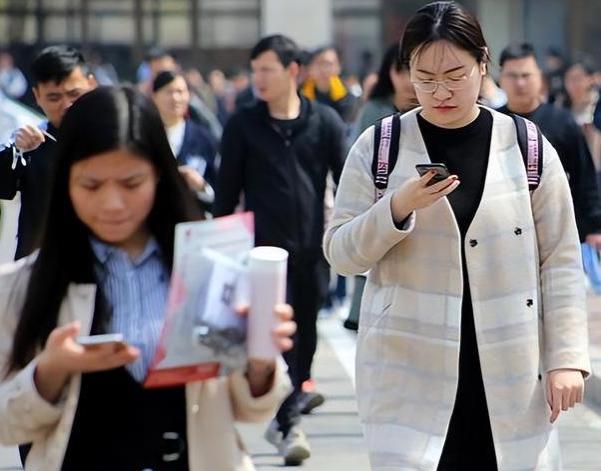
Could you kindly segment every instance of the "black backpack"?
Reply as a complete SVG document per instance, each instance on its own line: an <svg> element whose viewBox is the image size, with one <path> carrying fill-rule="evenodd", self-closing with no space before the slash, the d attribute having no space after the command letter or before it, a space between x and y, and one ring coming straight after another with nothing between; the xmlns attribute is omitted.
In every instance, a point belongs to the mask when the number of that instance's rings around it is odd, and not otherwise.
<svg viewBox="0 0 601 471"><path fill-rule="evenodd" d="M388 186L389 177L397 161L400 143L401 123L401 114L397 113L378 120L375 124L374 141L374 150L372 162L372 171L375 188L375 201L379 200L384 194ZM531 193L539 186L543 164L543 154L542 135L536 125L530 121L520 116L512 114L517 133L517 139L522 155L527 174L529 189Z"/></svg>

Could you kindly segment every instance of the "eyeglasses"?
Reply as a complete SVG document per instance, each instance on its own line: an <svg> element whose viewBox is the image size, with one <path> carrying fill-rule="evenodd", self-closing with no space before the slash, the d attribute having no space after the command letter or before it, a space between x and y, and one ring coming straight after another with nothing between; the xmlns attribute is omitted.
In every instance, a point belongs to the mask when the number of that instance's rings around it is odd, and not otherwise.
<svg viewBox="0 0 601 471"><path fill-rule="evenodd" d="M441 81L433 80L423 80L411 81L415 88L420 91L426 93L435 93L439 85L442 85L447 91L457 91L465 88L468 81L472 76L476 68L477 62L472 67L469 74L465 74L458 77L450 77Z"/></svg>

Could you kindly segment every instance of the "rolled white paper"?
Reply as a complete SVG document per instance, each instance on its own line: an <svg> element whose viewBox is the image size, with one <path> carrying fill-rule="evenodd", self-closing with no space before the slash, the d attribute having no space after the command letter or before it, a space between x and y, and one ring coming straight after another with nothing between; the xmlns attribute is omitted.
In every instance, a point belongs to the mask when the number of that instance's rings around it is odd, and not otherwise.
<svg viewBox="0 0 601 471"><path fill-rule="evenodd" d="M252 248L249 258L250 310L248 318L248 333L247 344L249 358L270 359L276 358L280 353L274 342L272 331L276 323L274 308L276 304L284 303L286 298L286 281L288 252L280 248L267 246Z"/></svg>

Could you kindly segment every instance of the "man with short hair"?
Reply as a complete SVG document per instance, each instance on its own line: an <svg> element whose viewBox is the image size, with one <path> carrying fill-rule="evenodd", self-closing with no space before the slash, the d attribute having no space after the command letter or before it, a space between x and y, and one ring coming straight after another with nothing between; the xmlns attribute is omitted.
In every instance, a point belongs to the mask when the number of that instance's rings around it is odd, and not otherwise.
<svg viewBox="0 0 601 471"><path fill-rule="evenodd" d="M500 85L507 94L508 100L507 104L497 110L508 114L513 113L523 116L538 125L541 131L557 151L568 178L573 200L576 220L581 241L585 241L596 247L601 249L601 206L593 162L584 135L569 112L542 101L542 72L538 65L533 47L528 42L505 47L500 56L500 64L501 70Z"/></svg>
<svg viewBox="0 0 601 471"><path fill-rule="evenodd" d="M321 248L324 225L324 195L328 171L332 171L335 182L340 178L345 156L344 123L332 109L300 96L297 91L299 49L292 40L282 35L274 35L262 39L251 51L251 64L255 88L259 101L254 106L241 108L230 119L223 133L220 169L214 211L215 217L231 214L235 209L243 191L245 209L255 213L255 244L281 247L289 252L288 277L288 300L295 310L295 320L298 326L294 349L284 355L295 390L281 407L265 436L277 448L288 465L297 465L310 456L309 446L300 427L300 398L305 398L308 393L302 391L301 384L311 377L311 366L317 343L316 323L318 310L323 297L321 281L328 270ZM314 405L323 402L323 396L313 393Z"/></svg>
<svg viewBox="0 0 601 471"><path fill-rule="evenodd" d="M34 60L31 67L31 74L35 100L46 116L47 120L40 128L33 126L25 126L17 130L13 142L0 147L0 199L13 199L18 190L21 194L21 208L19 216L16 253L15 259L28 255L37 248L41 234L49 192L49 187L56 143L52 140L56 137L64 114L77 98L96 87L96 82L82 55L77 49L67 46L52 46L43 50Z"/></svg>

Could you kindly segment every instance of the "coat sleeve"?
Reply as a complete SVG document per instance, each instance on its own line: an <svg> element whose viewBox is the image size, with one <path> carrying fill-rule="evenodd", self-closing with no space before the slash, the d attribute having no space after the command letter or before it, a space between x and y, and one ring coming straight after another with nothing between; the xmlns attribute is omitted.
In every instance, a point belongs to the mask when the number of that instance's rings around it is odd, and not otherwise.
<svg viewBox="0 0 601 471"><path fill-rule="evenodd" d="M278 358L276 362L276 366L272 388L264 395L257 397L253 397L250 391L250 387L243 371L236 371L229 376L229 386L231 400L233 407L235 421L246 422L256 422L266 420L274 416L276 411L279 406L291 391L291 384L287 373L287 369L282 359Z"/></svg>
<svg viewBox="0 0 601 471"><path fill-rule="evenodd" d="M396 226L392 216L391 203L392 191L389 192L375 204L375 189L371 168L373 150L374 128L370 127L359 138L352 147L346 160L337 191L333 216L324 236L324 254L331 265L339 274L352 275L364 273L377 263L390 249L405 238L413 229L415 222L415 212L407 219L401 229Z"/></svg>
<svg viewBox="0 0 601 471"><path fill-rule="evenodd" d="M23 169L19 161L16 169L12 169L13 159L13 146L8 146L0 145L0 199L5 199L10 200L14 198L18 189L18 183Z"/></svg>
<svg viewBox="0 0 601 471"><path fill-rule="evenodd" d="M234 115L227 124L222 137L221 146L221 162L218 174L217 183L217 188L213 210L213 216L217 217L232 214L238 204L243 187L244 175L244 160L246 153L244 138L242 131L242 126L237 122L242 120L239 115Z"/></svg>
<svg viewBox="0 0 601 471"><path fill-rule="evenodd" d="M23 369L7 375L7 368L20 309L24 300L26 284L24 273L29 257L15 263L3 266L0 270L0 443L7 446L36 441L46 434L47 430L58 422L62 414L64 404L53 405L44 400L39 394L34 383L34 375L37 364L36 358Z"/></svg>
<svg viewBox="0 0 601 471"><path fill-rule="evenodd" d="M543 341L544 348L543 361L546 372L556 369L567 368L581 370L587 376L590 372L590 363L588 353L588 343L586 297L580 247L568 182L556 152L546 139L543 139L543 168L540 186L532 193L532 207L538 243L540 280L542 303Z"/></svg>

